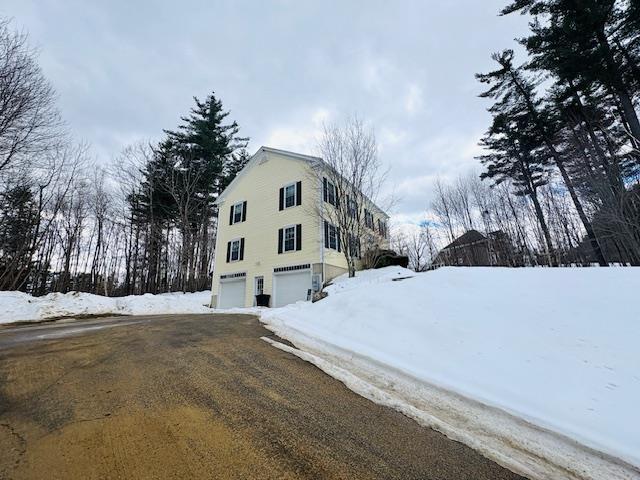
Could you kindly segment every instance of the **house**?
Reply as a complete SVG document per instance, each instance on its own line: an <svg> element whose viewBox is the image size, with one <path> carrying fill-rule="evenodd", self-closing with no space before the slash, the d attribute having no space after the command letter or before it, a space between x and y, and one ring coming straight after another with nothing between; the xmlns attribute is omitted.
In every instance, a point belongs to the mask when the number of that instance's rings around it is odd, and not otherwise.
<svg viewBox="0 0 640 480"><path fill-rule="evenodd" d="M514 261L515 257L514 253L514 249L507 235L503 232L499 230L485 235L473 229L466 232L441 250L432 263L433 266L515 266Z"/></svg>
<svg viewBox="0 0 640 480"><path fill-rule="evenodd" d="M270 295L270 306L277 307L309 298L310 293L321 289L323 284L347 271L347 263L343 251L345 237L359 246L371 244L371 238L376 239L376 247L388 245L388 215L368 200L365 205L353 205L351 198L341 202L340 195L329 174L322 176L326 164L319 158L262 146L251 158L247 164L216 200L219 211L219 217L212 287L212 305L221 308L242 307L255 305L256 295L263 294ZM351 239L324 218L323 213L339 205L358 209L369 232L368 239Z"/></svg>

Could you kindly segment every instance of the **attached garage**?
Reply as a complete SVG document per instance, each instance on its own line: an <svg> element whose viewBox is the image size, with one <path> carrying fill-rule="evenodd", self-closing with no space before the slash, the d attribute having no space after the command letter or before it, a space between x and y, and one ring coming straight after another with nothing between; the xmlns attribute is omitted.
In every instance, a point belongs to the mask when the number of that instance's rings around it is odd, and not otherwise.
<svg viewBox="0 0 640 480"><path fill-rule="evenodd" d="M278 271L274 271L273 280L273 307L279 307L299 301L307 299L308 292L312 287L312 277L310 268L302 269Z"/></svg>
<svg viewBox="0 0 640 480"><path fill-rule="evenodd" d="M242 277L222 278L220 279L218 296L218 308L224 308L245 307L246 278L243 275Z"/></svg>

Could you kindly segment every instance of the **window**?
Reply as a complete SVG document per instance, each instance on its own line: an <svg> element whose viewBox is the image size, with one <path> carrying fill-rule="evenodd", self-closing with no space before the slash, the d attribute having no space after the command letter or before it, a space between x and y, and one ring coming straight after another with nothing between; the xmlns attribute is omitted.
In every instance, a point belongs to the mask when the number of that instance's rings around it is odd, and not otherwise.
<svg viewBox="0 0 640 480"><path fill-rule="evenodd" d="M333 225L326 221L324 222L325 242L325 248L333 249L339 251L340 251L339 229Z"/></svg>
<svg viewBox="0 0 640 480"><path fill-rule="evenodd" d="M240 241L238 240L234 240L236 241L231 242L231 254L230 261L238 261L240 257Z"/></svg>
<svg viewBox="0 0 640 480"><path fill-rule="evenodd" d="M365 225L369 228L373 230L375 228L373 215L369 210L365 209L364 211L365 219Z"/></svg>
<svg viewBox="0 0 640 480"><path fill-rule="evenodd" d="M380 219L378 219L378 232L383 238L387 238L387 227L386 222L385 222Z"/></svg>
<svg viewBox="0 0 640 480"><path fill-rule="evenodd" d="M297 181L299 182L292 183L280 188L279 195L279 209L280 211L288 208L301 205L302 193L302 181Z"/></svg>
<svg viewBox="0 0 640 480"><path fill-rule="evenodd" d="M294 225L290 227L285 228L284 233L284 251L286 252L295 250L295 229Z"/></svg>
<svg viewBox="0 0 640 480"><path fill-rule="evenodd" d="M234 205L233 223L238 223L242 221L242 215L243 205L244 204L241 203Z"/></svg>
<svg viewBox="0 0 640 480"><path fill-rule="evenodd" d="M356 258L360 258L361 254L360 253L361 248L360 247L360 240L354 235L350 234L349 237L349 252L351 256Z"/></svg>
<svg viewBox="0 0 640 480"><path fill-rule="evenodd" d="M243 201L232 205L230 208L229 224L232 225L236 223L242 222L246 220L246 206L247 202Z"/></svg>
<svg viewBox="0 0 640 480"><path fill-rule="evenodd" d="M285 187L285 208L293 207L296 203L296 188L295 184L292 184Z"/></svg>
<svg viewBox="0 0 640 480"><path fill-rule="evenodd" d="M302 225L300 224L288 226L278 230L278 254L294 251L298 251L302 249Z"/></svg>
<svg viewBox="0 0 640 480"><path fill-rule="evenodd" d="M227 248L227 262L232 262L239 261L243 260L244 254L244 238L228 241Z"/></svg>
<svg viewBox="0 0 640 480"><path fill-rule="evenodd" d="M351 218L355 218L358 216L357 209L357 203L354 199L349 196L347 196L347 209L348 213Z"/></svg>
<svg viewBox="0 0 640 480"><path fill-rule="evenodd" d="M337 193L335 185L330 181L323 177L323 197L324 201L329 203L337 207Z"/></svg>

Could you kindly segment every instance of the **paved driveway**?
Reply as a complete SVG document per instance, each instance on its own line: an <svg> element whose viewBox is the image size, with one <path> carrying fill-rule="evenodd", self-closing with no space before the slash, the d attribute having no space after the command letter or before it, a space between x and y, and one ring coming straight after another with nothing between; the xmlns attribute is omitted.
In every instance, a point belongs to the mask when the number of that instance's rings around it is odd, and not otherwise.
<svg viewBox="0 0 640 480"><path fill-rule="evenodd" d="M401 414L360 397L313 366L260 340L261 336L270 335L253 316L185 315L161 317L130 317L0 329L0 478L13 479L196 479L235 478L258 479L280 478L407 479L514 479L518 477L470 449L412 421Z"/></svg>

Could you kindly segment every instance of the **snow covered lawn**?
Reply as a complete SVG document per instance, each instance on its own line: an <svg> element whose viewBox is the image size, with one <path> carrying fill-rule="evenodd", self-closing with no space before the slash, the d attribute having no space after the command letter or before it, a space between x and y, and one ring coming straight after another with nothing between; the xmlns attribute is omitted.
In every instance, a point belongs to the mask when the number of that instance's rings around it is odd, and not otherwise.
<svg viewBox="0 0 640 480"><path fill-rule="evenodd" d="M156 295L148 294L135 296L117 297L107 297L85 293L71 292L66 294L54 293L41 297L34 297L21 292L0 292L0 324L21 321L36 321L62 317L97 315L142 315L165 314L210 313L215 311L207 306L211 297L210 290L196 293L171 293Z"/></svg>
<svg viewBox="0 0 640 480"><path fill-rule="evenodd" d="M640 289L640 268L532 269L472 268L449 268L418 274L396 267L360 273L355 279L340 278L328 289L329 297L314 304L302 303L264 312L261 318L271 329L297 346L316 340L314 347L331 346L407 374L411 377L497 408L636 466L640 466L640 311L636 300ZM392 278L413 277L398 282Z"/></svg>

